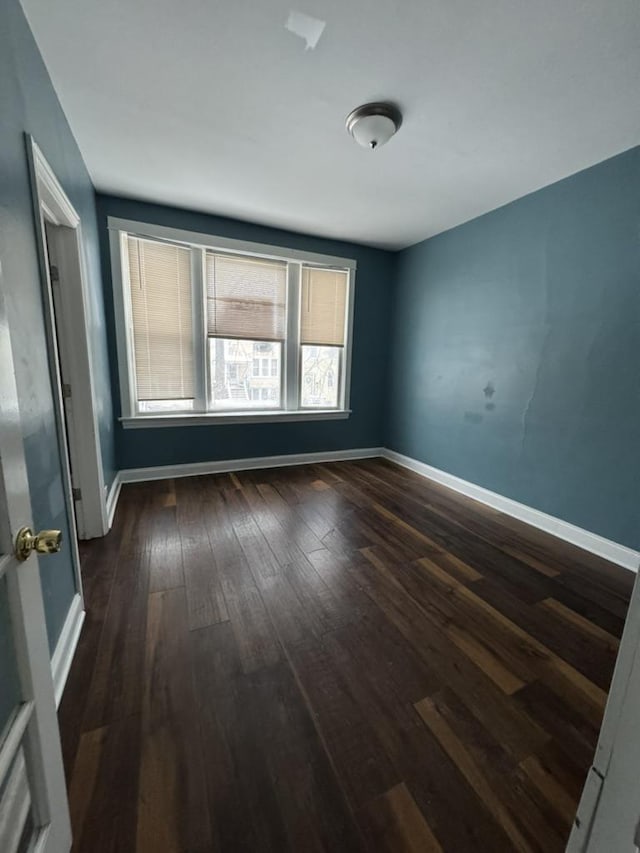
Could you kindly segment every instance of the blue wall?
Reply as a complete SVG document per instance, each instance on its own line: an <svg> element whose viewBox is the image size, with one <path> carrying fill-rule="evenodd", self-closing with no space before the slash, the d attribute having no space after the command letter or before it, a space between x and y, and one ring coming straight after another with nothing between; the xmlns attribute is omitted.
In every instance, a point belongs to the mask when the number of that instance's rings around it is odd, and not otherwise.
<svg viewBox="0 0 640 853"><path fill-rule="evenodd" d="M388 445L395 450L633 548L640 548L640 148L636 148L400 253L394 312Z"/></svg>
<svg viewBox="0 0 640 853"><path fill-rule="evenodd" d="M98 194L98 213L102 246L103 277L105 282L111 282L111 273L106 222L108 216L112 216L216 235L357 259L352 362L351 399L352 416L346 420L280 424L224 425L125 430L116 426L117 461L121 468L138 467L257 456L379 446L383 443L389 358L388 339L392 286L395 267L395 254L352 244L296 234L234 220ZM110 335L110 355L112 368L113 398L119 411L119 397L115 335ZM110 289L106 287L105 298L109 326L113 333L113 303Z"/></svg>
<svg viewBox="0 0 640 853"><path fill-rule="evenodd" d="M92 298L90 306L94 370L99 396L98 410L106 482L112 482L115 466L112 410L109 380L94 193L87 171L56 96L18 0L4 0L0 5L0 258L3 269L3 288L9 317L33 513L36 528L61 528L68 543L69 529L64 502L47 353L41 288L24 133L32 133L81 218ZM75 581L68 549L40 561L49 645L53 651L75 590Z"/></svg>

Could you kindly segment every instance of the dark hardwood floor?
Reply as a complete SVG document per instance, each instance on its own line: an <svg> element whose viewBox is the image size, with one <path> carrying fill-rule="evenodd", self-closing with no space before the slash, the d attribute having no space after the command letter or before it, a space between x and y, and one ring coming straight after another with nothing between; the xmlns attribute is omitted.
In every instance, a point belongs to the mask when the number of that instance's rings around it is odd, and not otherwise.
<svg viewBox="0 0 640 853"><path fill-rule="evenodd" d="M87 616L59 714L77 852L152 853L371 851L446 851L484 853L563 850L596 742L634 575L380 459L162 481L123 487L112 533L82 546Z"/></svg>

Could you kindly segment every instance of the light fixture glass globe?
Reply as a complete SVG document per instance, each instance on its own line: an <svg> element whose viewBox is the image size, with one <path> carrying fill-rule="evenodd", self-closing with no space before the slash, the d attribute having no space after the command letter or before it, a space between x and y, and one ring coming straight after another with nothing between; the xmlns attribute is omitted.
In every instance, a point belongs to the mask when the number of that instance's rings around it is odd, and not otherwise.
<svg viewBox="0 0 640 853"><path fill-rule="evenodd" d="M401 113L394 104L383 102L376 102L362 105L353 110L346 119L346 128L360 146L373 150L383 145L397 132L402 120Z"/></svg>
<svg viewBox="0 0 640 853"><path fill-rule="evenodd" d="M367 148L374 149L383 145L395 134L396 130L395 123L388 117L381 115L373 115L363 117L355 122L352 130L352 134L355 140L362 146Z"/></svg>

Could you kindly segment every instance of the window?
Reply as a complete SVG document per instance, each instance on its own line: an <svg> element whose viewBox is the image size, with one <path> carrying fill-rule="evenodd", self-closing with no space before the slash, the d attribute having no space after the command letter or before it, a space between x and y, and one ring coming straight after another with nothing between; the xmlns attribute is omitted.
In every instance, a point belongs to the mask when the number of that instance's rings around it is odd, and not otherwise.
<svg viewBox="0 0 640 853"><path fill-rule="evenodd" d="M315 267L302 267L301 314L301 407L332 409L339 404L339 387L333 382L333 375L340 375L340 366L345 343L345 321L348 279L348 273L343 270L332 270Z"/></svg>
<svg viewBox="0 0 640 853"><path fill-rule="evenodd" d="M123 417L125 426L201 421L213 417L289 419L348 416L350 329L355 271L354 261L306 254L212 238L110 219Z"/></svg>

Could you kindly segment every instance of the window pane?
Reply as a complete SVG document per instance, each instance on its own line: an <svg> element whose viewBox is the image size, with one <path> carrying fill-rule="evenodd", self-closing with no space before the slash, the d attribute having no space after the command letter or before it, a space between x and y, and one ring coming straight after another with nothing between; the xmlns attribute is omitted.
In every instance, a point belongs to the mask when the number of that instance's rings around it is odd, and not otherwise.
<svg viewBox="0 0 640 853"><path fill-rule="evenodd" d="M194 367L193 304L191 272L191 251L184 247L128 236L127 241L129 278L137 396L138 401L194 399Z"/></svg>
<svg viewBox="0 0 640 853"><path fill-rule="evenodd" d="M304 345L300 348L302 352L301 365L301 406L307 408L337 408L339 399L339 391L340 361L342 348L327 346L308 346Z"/></svg>
<svg viewBox="0 0 640 853"><path fill-rule="evenodd" d="M206 263L208 335L224 338L248 338L262 340L281 340L285 337L287 263L244 255L225 255L207 251Z"/></svg>
<svg viewBox="0 0 640 853"><path fill-rule="evenodd" d="M301 283L301 343L306 344L344 346L346 304L349 275L347 271L307 267L303 267Z"/></svg>
<svg viewBox="0 0 640 853"><path fill-rule="evenodd" d="M165 413L178 412L193 411L193 400L146 400L138 402L138 411L141 413Z"/></svg>
<svg viewBox="0 0 640 853"><path fill-rule="evenodd" d="M254 410L275 409L281 406L282 344L278 342L262 342L258 341L216 338L209 338L210 390L211 406L214 411Z"/></svg>

